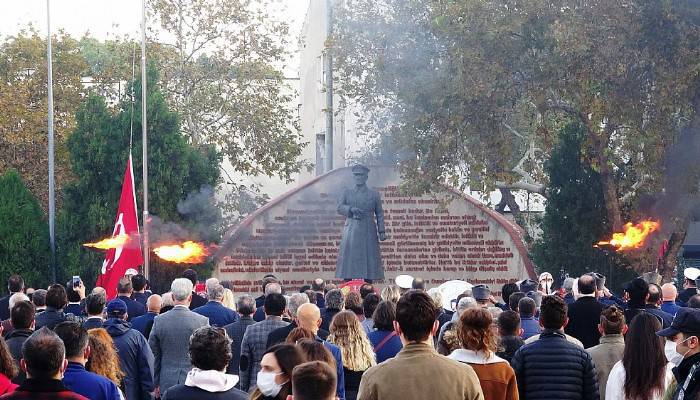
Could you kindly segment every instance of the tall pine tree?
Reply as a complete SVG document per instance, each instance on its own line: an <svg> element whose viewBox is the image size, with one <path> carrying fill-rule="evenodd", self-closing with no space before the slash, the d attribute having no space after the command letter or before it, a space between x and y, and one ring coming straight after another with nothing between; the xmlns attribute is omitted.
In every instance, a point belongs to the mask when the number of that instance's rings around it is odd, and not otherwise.
<svg viewBox="0 0 700 400"><path fill-rule="evenodd" d="M18 172L13 169L8 169L0 178L0 276L4 279L13 274L19 274L24 278L28 285L39 285L43 286L48 283L50 255L48 227L44 214L37 200L32 194L22 180Z"/></svg>
<svg viewBox="0 0 700 400"><path fill-rule="evenodd" d="M77 112L77 127L68 140L74 179L65 189L65 200L58 225L60 232L60 278L64 281L72 275L79 274L88 284L95 281L104 257L103 253L82 247L82 243L97 240L111 235L122 184L123 172L128 158L132 108L129 97L124 98L114 116L110 112L103 97L91 95ZM178 213L178 203L191 193L198 192L204 186L215 187L219 180L219 166L223 157L211 146L192 146L180 132L178 115L170 110L158 86L155 69L148 68L148 108L149 212L163 220L187 226L189 216ZM143 193L142 176L140 80L135 81L135 99L133 121L133 155L136 192L139 212ZM180 273L184 266L162 266L152 257L151 281L155 284L171 279L171 275ZM160 272L168 272L161 280Z"/></svg>
<svg viewBox="0 0 700 400"><path fill-rule="evenodd" d="M530 255L541 273L547 271L558 277L562 269L572 277L577 277L586 272L596 271L606 275L615 286L619 285L628 273L615 254L606 254L603 249L594 248L594 244L610 233L600 177L584 159L582 148L585 138L585 130L577 123L570 123L561 130L558 143L545 167L551 181L547 191L547 204L541 227L542 235L534 244Z"/></svg>

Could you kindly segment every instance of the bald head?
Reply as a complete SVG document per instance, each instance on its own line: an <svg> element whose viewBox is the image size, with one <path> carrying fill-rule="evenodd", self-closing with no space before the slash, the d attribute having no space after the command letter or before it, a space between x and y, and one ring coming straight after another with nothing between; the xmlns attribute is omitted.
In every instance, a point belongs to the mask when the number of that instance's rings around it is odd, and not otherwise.
<svg viewBox="0 0 700 400"><path fill-rule="evenodd" d="M98 287L93 288L92 292L90 293L94 294L101 295L106 297L106 290L103 288L98 286Z"/></svg>
<svg viewBox="0 0 700 400"><path fill-rule="evenodd" d="M663 301L675 301L677 296L677 289L674 284L670 283L666 283L661 287L662 293Z"/></svg>
<svg viewBox="0 0 700 400"><path fill-rule="evenodd" d="M311 331L315 334L317 333L322 320L319 308L315 305L311 303L305 303L300 306L297 311L297 324L299 327L307 329Z"/></svg>
<svg viewBox="0 0 700 400"><path fill-rule="evenodd" d="M156 294L152 294L152 295L148 297L146 305L149 312L160 313L161 308L163 302L161 296Z"/></svg>

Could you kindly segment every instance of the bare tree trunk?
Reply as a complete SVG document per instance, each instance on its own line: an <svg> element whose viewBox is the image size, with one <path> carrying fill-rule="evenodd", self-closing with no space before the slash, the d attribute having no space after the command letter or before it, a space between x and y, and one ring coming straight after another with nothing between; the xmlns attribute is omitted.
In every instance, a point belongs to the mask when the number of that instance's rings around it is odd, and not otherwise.
<svg viewBox="0 0 700 400"><path fill-rule="evenodd" d="M516 201L514 196L509 189L503 188L498 189L500 190L502 196L501 201L495 207L496 211L502 214L505 212L505 209L507 206L515 218L518 218L520 214L520 208Z"/></svg>
<svg viewBox="0 0 700 400"><path fill-rule="evenodd" d="M606 151L608 147L610 135L608 131L604 129L601 133L596 133L597 129L593 130L588 126L588 135L592 138L594 154L592 155L597 163L600 176L608 219L609 223L612 225L613 231L617 232L621 231L623 225L617 185L615 181L614 172L610 164Z"/></svg>

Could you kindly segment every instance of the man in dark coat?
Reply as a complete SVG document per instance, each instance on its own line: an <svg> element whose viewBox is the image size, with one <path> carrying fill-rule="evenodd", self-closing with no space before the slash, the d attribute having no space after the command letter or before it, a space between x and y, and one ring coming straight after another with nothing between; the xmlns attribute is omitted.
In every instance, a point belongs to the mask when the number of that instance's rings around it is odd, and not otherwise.
<svg viewBox="0 0 700 400"><path fill-rule="evenodd" d="M187 279L191 281L193 285L192 298L189 307L190 310L193 310L206 304L207 300L201 296L193 289L197 287L198 277L197 272L192 269L188 269L183 272L182 277Z"/></svg>
<svg viewBox="0 0 700 400"><path fill-rule="evenodd" d="M146 339L148 338L154 322L155 317L160 314L160 311L162 307L162 297L156 294L152 294L147 298L146 305L148 310L146 314L133 319L131 322L132 328L142 333Z"/></svg>
<svg viewBox="0 0 700 400"><path fill-rule="evenodd" d="M239 318L235 311L224 306L222 303L224 296L224 287L218 283L207 284L208 302L204 305L193 310L194 312L209 318L210 325L220 327L233 323Z"/></svg>
<svg viewBox="0 0 700 400"><path fill-rule="evenodd" d="M68 302L66 290L61 284L53 284L48 289L46 297L46 303L47 307L45 311L37 315L36 316L35 329L38 330L45 326L52 330L58 323L68 320L76 320L75 316L71 314L65 314L63 310Z"/></svg>
<svg viewBox="0 0 700 400"><path fill-rule="evenodd" d="M678 311L670 327L657 332L658 335L676 343L675 350L676 353L683 355L683 359L677 367L673 368L673 373L677 384L673 393L672 400L687 399L696 399L700 393L700 310L682 307Z"/></svg>
<svg viewBox="0 0 700 400"><path fill-rule="evenodd" d="M146 292L147 286L147 280L143 274L137 274L133 276L132 275L131 280L133 288L133 292L131 296L132 299L140 303L146 308L146 302L150 295L151 294Z"/></svg>
<svg viewBox="0 0 700 400"><path fill-rule="evenodd" d="M346 218L336 266L336 278L348 280L360 278L370 281L384 278L384 271L380 254L379 241L386 241L384 218L380 193L367 187L369 169L362 165L355 165L352 169L355 184L355 188L344 190L338 202L337 212Z"/></svg>
<svg viewBox="0 0 700 400"><path fill-rule="evenodd" d="M10 318L9 299L13 294L23 292L24 290L24 282L22 277L16 274L11 276L8 280L8 287L9 295L0 298L0 320L5 320Z"/></svg>
<svg viewBox="0 0 700 400"><path fill-rule="evenodd" d="M246 330L249 326L255 323L252 317L256 310L255 301L250 295L245 294L238 297L236 301L236 306L240 316L239 320L224 327L231 341L232 358L228 365L227 370L227 374L239 375L239 370L241 347L241 343Z"/></svg>
<svg viewBox="0 0 700 400"><path fill-rule="evenodd" d="M146 313L145 306L137 301L130 299L133 292L133 287L130 278L124 277L119 280L118 287L118 294L117 298L123 301L127 305L128 315L129 321L134 318L138 317Z"/></svg>
<svg viewBox="0 0 700 400"><path fill-rule="evenodd" d="M661 287L658 285L653 283L649 284L648 295L645 306L645 311L655 316L661 323L663 329L670 327L673 320L673 315L661 310L660 306L661 300Z"/></svg>
<svg viewBox="0 0 700 400"><path fill-rule="evenodd" d="M22 346L29 336L33 333L33 329L35 314L34 306L30 302L23 301L16 304L11 311L11 321L14 328L5 338L8 347L17 365L20 365L20 361L22 357ZM13 383L21 384L26 377L25 373L20 369L18 376L13 379Z"/></svg>
<svg viewBox="0 0 700 400"><path fill-rule="evenodd" d="M342 310L344 302L344 297L343 292L339 289L334 289L326 293L325 299L326 307L321 314L322 318L322 323L320 327L321 330L329 331L331 322L334 316Z"/></svg>
<svg viewBox="0 0 700 400"><path fill-rule="evenodd" d="M538 340L523 346L513 356L511 364L516 376L520 398L526 400L552 399L565 400L599 400L599 393L595 368L589 354L583 349L567 341L562 329L567 323L567 307L563 299L555 295L543 297L540 316L540 322L544 329Z"/></svg>
<svg viewBox="0 0 700 400"><path fill-rule="evenodd" d="M596 278L589 274L585 274L578 279L578 286L580 297L575 302L569 305L568 310L568 318L569 322L565 329L565 333L570 335L576 338L582 342L585 348L593 347L599 344L600 336L598 325L600 322L600 316L605 306L596 300Z"/></svg>
<svg viewBox="0 0 700 400"><path fill-rule="evenodd" d="M127 306L121 299L114 299L107 304L107 319L104 323L104 327L113 339L120 361L121 370L125 375L123 381L125 398L132 400L151 400L151 394L155 389L153 376L154 370L154 356L144 336L139 332L131 328L127 320Z"/></svg>
<svg viewBox="0 0 700 400"><path fill-rule="evenodd" d="M103 315L104 308L106 305L106 300L104 295L91 293L93 294L88 295L85 301L85 309L88 317L83 323L83 328L88 329L101 328L104 322Z"/></svg>

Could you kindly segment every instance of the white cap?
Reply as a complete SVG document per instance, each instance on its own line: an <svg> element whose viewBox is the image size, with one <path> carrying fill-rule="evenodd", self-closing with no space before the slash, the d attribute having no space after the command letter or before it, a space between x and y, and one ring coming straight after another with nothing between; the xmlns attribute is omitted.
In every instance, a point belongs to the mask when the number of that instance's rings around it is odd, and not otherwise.
<svg viewBox="0 0 700 400"><path fill-rule="evenodd" d="M403 289L411 289L414 278L415 277L413 277L409 275L400 275L395 278L395 281L396 285Z"/></svg>
<svg viewBox="0 0 700 400"><path fill-rule="evenodd" d="M136 269L130 268L125 272L125 276L128 275L137 275L138 273L138 271Z"/></svg>
<svg viewBox="0 0 700 400"><path fill-rule="evenodd" d="M685 278L691 280L695 280L699 278L700 276L700 269L692 267L691 267L684 269L684 274Z"/></svg>

